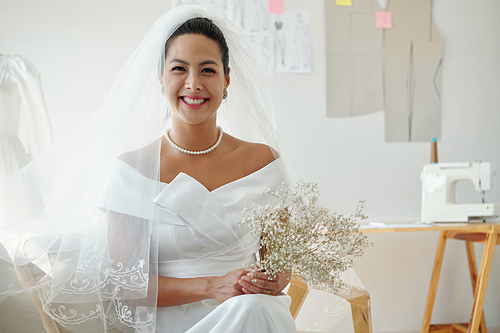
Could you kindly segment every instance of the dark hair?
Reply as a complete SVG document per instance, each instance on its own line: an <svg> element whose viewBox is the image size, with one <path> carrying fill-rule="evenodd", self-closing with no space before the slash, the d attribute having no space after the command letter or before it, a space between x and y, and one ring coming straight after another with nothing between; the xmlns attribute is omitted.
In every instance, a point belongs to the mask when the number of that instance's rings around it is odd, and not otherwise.
<svg viewBox="0 0 500 333"><path fill-rule="evenodd" d="M188 34L195 34L202 35L216 42L219 46L225 75L229 75L229 50L226 41L222 32L213 21L207 18L197 17L188 20L181 25L179 27L170 37L165 44L165 58L167 57L168 49L171 44L177 37ZM161 64L163 74L163 64Z"/></svg>

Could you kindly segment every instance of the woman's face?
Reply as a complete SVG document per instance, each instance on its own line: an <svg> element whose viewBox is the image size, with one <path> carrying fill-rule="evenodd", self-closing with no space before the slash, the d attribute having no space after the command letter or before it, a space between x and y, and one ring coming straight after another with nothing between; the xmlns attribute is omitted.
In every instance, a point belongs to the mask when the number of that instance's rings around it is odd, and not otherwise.
<svg viewBox="0 0 500 333"><path fill-rule="evenodd" d="M216 112L222 101L223 91L229 84L229 76L225 76L219 47L216 42L202 35L194 34L186 34L175 38L169 46L165 61L164 84L167 102L172 111L172 119L178 119L190 124L200 124L212 120L215 125Z"/></svg>

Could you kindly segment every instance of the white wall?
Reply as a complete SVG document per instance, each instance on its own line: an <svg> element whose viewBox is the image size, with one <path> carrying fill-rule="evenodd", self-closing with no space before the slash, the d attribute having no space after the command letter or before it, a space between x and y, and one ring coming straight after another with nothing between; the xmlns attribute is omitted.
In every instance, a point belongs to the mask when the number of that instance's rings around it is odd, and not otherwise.
<svg viewBox="0 0 500 333"><path fill-rule="evenodd" d="M308 75L277 75L267 80L274 99L278 128L299 178L319 183L323 204L336 211L349 214L361 198L367 201L366 212L371 220L394 221L413 221L419 219L420 203L420 173L423 165L430 160L429 143L385 143L384 138L384 112L361 117L336 119L325 117L325 61L323 0L285 0L285 8L312 10L313 73ZM96 0L77 1L59 0L1 0L0 5L0 53L24 55L34 63L40 71L55 138L61 138L91 112L100 106L119 69L140 41L155 19L171 7L170 1ZM500 171L500 11L500 0L435 0L433 13L435 23L445 42L442 82L442 135L439 144L440 161L464 161L481 160L494 162ZM375 244L356 264L356 271L371 293L374 332L408 332L420 329L437 241L437 233L371 234L370 239ZM447 247L432 322L462 322L469 320L472 298L464 246L461 242L450 241ZM485 305L485 315L488 327L500 327L500 257L498 253L494 258ZM500 180L497 187L485 196L488 202L500 202ZM339 331L350 331L352 325L347 318L339 327ZM483 245L475 245L478 258Z"/></svg>

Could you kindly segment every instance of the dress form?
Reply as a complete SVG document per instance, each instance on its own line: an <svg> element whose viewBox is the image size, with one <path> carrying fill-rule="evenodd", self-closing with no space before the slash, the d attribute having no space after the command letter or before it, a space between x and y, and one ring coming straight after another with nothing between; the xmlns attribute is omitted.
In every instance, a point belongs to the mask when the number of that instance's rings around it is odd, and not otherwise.
<svg viewBox="0 0 500 333"><path fill-rule="evenodd" d="M0 54L0 178L1 178L20 169L45 148L52 143L52 135L41 87L39 71L28 60L20 56L12 56ZM12 296L0 303L0 331L17 332L45 332L39 312L28 293L20 293ZM22 285L18 278L13 264L8 261L0 260L0 285L8 285L10 282L13 289L21 289ZM24 115L28 133L27 149L26 150L19 137L20 123ZM7 253L2 243L0 246L0 258L7 258ZM32 196L37 196L36 192L31 190Z"/></svg>
<svg viewBox="0 0 500 333"><path fill-rule="evenodd" d="M18 170L39 154L52 143L52 134L43 94L41 87L40 74L34 65L26 59L20 56L13 56L0 54L0 178ZM27 147L24 146L19 138L19 132L21 120L21 116L25 117L27 132Z"/></svg>

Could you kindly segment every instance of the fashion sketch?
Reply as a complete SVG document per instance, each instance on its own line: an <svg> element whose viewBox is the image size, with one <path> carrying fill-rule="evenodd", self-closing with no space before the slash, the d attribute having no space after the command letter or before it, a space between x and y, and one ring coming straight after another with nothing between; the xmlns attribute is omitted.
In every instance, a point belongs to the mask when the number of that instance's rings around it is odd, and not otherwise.
<svg viewBox="0 0 500 333"><path fill-rule="evenodd" d="M283 22L279 18L274 22L275 32L274 38L275 60L275 64L284 67L285 65L285 56L286 40L285 35L286 37L286 28Z"/></svg>
<svg viewBox="0 0 500 333"><path fill-rule="evenodd" d="M275 59L276 72L281 73L307 73L311 72L310 13L309 11L285 10L284 15L275 15L273 20L274 34Z"/></svg>
<svg viewBox="0 0 500 333"><path fill-rule="evenodd" d="M254 56L257 61L261 66L265 76L270 76L274 75L275 62L274 61L275 57L274 54L273 41L271 36L265 35L259 35L261 36L253 35L247 35L246 38L249 44Z"/></svg>
<svg viewBox="0 0 500 333"><path fill-rule="evenodd" d="M269 19L268 1L264 0L252 0L252 10L253 14L252 23L252 27L251 32L265 31L269 30L269 23L270 17Z"/></svg>
<svg viewBox="0 0 500 333"><path fill-rule="evenodd" d="M309 38L309 25L306 24L303 19L303 13L299 12L296 15L296 21L294 27L295 31L294 46L295 51L294 54L294 59L292 67L292 70L303 68L306 68L310 66L310 61Z"/></svg>
<svg viewBox="0 0 500 333"><path fill-rule="evenodd" d="M183 5L199 5L207 8L220 15L224 17L228 17L228 0L172 0L172 7L177 7Z"/></svg>

